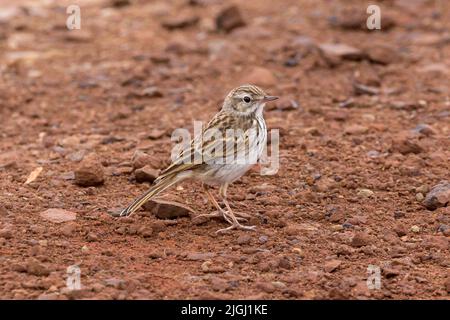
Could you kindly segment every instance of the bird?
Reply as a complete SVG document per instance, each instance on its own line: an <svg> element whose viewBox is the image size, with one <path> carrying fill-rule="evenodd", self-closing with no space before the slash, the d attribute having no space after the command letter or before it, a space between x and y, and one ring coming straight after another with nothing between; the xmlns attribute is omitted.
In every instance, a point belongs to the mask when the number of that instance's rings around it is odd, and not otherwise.
<svg viewBox="0 0 450 320"><path fill-rule="evenodd" d="M278 99L278 97L269 95L256 85L245 84L232 89L225 98L219 112L202 129L201 133L192 139L188 147L181 151L178 156L155 180L149 190L135 200L118 214L119 217L128 216L136 211L148 201L170 187L184 180L198 180L202 182L202 187L213 206L218 210L214 213L197 215L194 219L202 217L222 217L231 225L226 228L218 230L217 234L235 229L248 230L255 230L256 226L246 226L239 222L247 220L248 214L234 213L229 204L227 197L228 186L246 173L256 162L261 156L267 141L267 129L263 114L265 103ZM226 208L221 207L210 191L211 186L219 186L219 195ZM201 161L192 161L197 155Z"/></svg>

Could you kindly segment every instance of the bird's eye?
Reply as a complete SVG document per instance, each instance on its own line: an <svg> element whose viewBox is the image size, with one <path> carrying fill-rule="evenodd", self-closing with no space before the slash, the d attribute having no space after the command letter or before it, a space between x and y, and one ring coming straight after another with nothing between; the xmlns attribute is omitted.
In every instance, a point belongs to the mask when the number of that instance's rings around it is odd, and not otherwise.
<svg viewBox="0 0 450 320"><path fill-rule="evenodd" d="M249 103L251 100L252 99L248 96L245 96L243 99L244 102Z"/></svg>

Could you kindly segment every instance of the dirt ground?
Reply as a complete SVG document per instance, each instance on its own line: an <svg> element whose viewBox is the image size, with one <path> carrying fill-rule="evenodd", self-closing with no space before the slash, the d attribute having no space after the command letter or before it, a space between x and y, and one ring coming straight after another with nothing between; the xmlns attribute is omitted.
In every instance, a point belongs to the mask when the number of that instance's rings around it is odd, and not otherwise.
<svg viewBox="0 0 450 320"><path fill-rule="evenodd" d="M72 1L16 1L0 0L0 299L448 299L450 290L450 206L429 210L422 203L432 187L450 178L450 5L449 1L416 0L380 1L382 30L366 30L367 1L325 1L299 0L234 2L242 16L232 11L223 28L216 25L216 17L233 3L218 0L138 1L76 1L81 9L81 30L66 29L66 8ZM148 188L148 183L136 183L134 170L146 163L150 169L162 169L170 163L171 135L176 128L193 129L193 121L207 121L217 112L227 91L247 81L258 84L271 94L283 97L264 112L269 129L280 129L280 167L277 175L263 176L255 168L228 189L233 209L253 215L247 224L256 224L257 232L236 231L218 236L215 231L228 225L222 220L196 221L194 215L213 212L199 183L185 182L165 193L164 197L180 201L196 211L192 216L163 220L146 211L118 220L107 213L123 207ZM88 161L97 161L98 185L85 187L76 184L75 172ZM69 266L78 266L81 274L81 290L70 290L66 285ZM368 270L381 271L381 287L372 289L367 286ZM54 222L54 212L47 209L64 209L62 217L72 221Z"/></svg>

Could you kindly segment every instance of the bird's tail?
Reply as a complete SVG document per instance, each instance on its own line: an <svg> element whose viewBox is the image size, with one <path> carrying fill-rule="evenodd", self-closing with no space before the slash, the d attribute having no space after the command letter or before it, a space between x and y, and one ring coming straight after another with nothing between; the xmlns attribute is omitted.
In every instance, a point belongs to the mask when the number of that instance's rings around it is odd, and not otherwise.
<svg viewBox="0 0 450 320"><path fill-rule="evenodd" d="M139 197L132 203L127 207L120 212L119 217L128 216L136 211L149 200L171 186L182 180L176 176L167 176L160 180L155 183L149 190Z"/></svg>

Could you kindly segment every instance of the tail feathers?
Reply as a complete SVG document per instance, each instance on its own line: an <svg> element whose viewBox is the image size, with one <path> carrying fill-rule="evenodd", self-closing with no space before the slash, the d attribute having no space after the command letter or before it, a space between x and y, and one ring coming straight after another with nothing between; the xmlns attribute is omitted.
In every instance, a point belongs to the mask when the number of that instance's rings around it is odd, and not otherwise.
<svg viewBox="0 0 450 320"><path fill-rule="evenodd" d="M157 195L161 192L180 181L180 179L172 176L168 176L154 184L149 190L139 197L131 204L120 212L119 216L128 216L136 211L143 205L153 197Z"/></svg>

